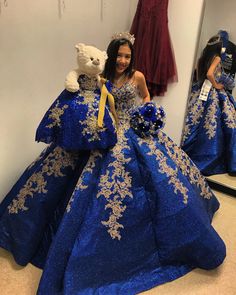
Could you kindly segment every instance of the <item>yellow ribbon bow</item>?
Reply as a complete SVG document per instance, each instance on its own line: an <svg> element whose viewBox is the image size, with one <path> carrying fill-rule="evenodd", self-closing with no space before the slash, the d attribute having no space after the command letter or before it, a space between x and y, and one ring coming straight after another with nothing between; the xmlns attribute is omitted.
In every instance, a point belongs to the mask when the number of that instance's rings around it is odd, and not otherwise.
<svg viewBox="0 0 236 295"><path fill-rule="evenodd" d="M101 128L103 127L103 121L105 112L105 108L107 97L110 108L110 110L115 120L116 124L118 124L118 117L116 113L115 106L114 98L110 92L108 90L105 84L105 82L102 86L101 91L101 95L99 103L98 120L97 119L98 125L98 127Z"/></svg>

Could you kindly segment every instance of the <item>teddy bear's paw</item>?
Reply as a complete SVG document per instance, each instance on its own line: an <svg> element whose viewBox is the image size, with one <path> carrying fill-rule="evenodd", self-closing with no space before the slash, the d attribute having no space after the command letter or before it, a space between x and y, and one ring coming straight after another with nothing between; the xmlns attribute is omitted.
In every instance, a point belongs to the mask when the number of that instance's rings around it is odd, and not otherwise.
<svg viewBox="0 0 236 295"><path fill-rule="evenodd" d="M80 87L79 88L79 84L66 84L65 86L66 90L68 90L70 92L77 92L78 91Z"/></svg>

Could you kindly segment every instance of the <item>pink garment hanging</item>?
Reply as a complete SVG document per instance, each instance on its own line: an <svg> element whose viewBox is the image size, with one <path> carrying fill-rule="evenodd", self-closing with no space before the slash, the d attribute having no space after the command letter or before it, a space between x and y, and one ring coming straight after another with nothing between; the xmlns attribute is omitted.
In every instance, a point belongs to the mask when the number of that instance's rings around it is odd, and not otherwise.
<svg viewBox="0 0 236 295"><path fill-rule="evenodd" d="M168 25L168 17L167 13L168 5L168 0L139 0L135 16L131 28L131 33L136 37L134 46L135 52L135 68L141 71L145 76L151 97L163 95L167 90L167 84L170 82L177 82L177 72L175 60L169 34Z"/></svg>

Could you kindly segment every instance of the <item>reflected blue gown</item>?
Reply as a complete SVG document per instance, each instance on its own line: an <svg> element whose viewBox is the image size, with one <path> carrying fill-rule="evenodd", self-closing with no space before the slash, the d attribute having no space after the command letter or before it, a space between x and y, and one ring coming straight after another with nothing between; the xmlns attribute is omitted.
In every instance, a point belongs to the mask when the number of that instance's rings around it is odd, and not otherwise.
<svg viewBox="0 0 236 295"><path fill-rule="evenodd" d="M206 101L200 100L199 97L201 91L201 87L198 83L194 83L188 104L186 117L181 146L204 175L211 175L225 173L236 173L236 103L232 95L226 90L218 90L212 87L209 93ZM216 68L215 75L215 80L224 84L223 76L220 63Z"/></svg>
<svg viewBox="0 0 236 295"><path fill-rule="evenodd" d="M96 295L126 294L133 295L182 276L196 267L211 269L220 265L224 261L226 251L224 243L211 225L212 216L219 207L218 202L199 171L186 154L163 132L159 131L157 138L150 137L145 139L138 137L130 126L130 112L136 102L136 88L133 83L127 82L120 88L113 86L112 93L116 102L116 110L119 118L118 141L114 147L106 150L91 150L87 162L73 189L64 214L50 248L37 294L42 295ZM34 201L34 197L29 199L29 208Z"/></svg>

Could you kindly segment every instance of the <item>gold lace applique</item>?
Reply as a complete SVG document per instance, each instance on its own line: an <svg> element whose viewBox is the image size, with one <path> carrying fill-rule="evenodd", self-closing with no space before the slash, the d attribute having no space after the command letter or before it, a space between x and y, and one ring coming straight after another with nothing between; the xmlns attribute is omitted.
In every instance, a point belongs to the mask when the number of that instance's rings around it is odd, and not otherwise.
<svg viewBox="0 0 236 295"><path fill-rule="evenodd" d="M177 166L180 170L183 175L188 177L190 181L190 183L196 185L200 190L200 195L205 198L209 200L212 196L212 193L208 185L198 169L185 152L180 148L172 141L170 140L166 134L161 131L160 131L158 135L158 140L159 142L164 144L168 154L171 159L175 162Z"/></svg>
<svg viewBox="0 0 236 295"><path fill-rule="evenodd" d="M178 178L177 173L178 175L178 168L174 169L170 166L167 163L168 158L164 155L164 153L157 148L155 139L151 138L146 139L146 140L139 138L138 141L140 145L145 144L147 145L150 150L151 151L146 154L152 156L153 154L156 158L156 160L160 166L159 171L160 172L167 175L169 179L168 183L173 185L174 187L174 191L177 195L178 191L182 194L184 203L187 204L188 198L188 190Z"/></svg>
<svg viewBox="0 0 236 295"><path fill-rule="evenodd" d="M204 127L206 130L206 134L207 134L209 139L213 138L215 135L216 134L217 122L216 123L217 116L216 114L219 103L216 90L214 89L213 88L211 97L207 98L212 100L212 102L208 108L204 123Z"/></svg>
<svg viewBox="0 0 236 295"><path fill-rule="evenodd" d="M80 93L80 97L81 95L83 99L81 100L77 100L76 103L80 105L85 105L94 103L95 99L95 95L94 91L86 90L82 90Z"/></svg>
<svg viewBox="0 0 236 295"><path fill-rule="evenodd" d="M125 165L130 162L131 158L125 158L124 150L130 149L127 143L128 139L125 137L125 132L129 127L128 122L123 122L118 129L118 141L116 145L111 149L112 156L112 160L109 164L108 168L105 173L106 174L101 175L100 180L99 187L100 189L97 195L97 198L102 197L106 198L107 204L104 209L110 209L111 211L108 220L100 222L108 228L108 232L112 239L121 239L120 229L125 227L117 221L123 216L123 213L126 209L126 205L123 204L123 200L128 197L133 198L131 191L131 186L132 178L129 173L125 169Z"/></svg>
<svg viewBox="0 0 236 295"><path fill-rule="evenodd" d="M47 188L46 190L47 182L44 176L49 176L60 177L64 176L61 170L66 167L70 167L75 168L75 164L76 156L70 153L65 152L64 150L57 146L47 157L43 162L42 168L39 172L32 174L25 184L16 197L8 207L8 212L11 214L16 214L20 211L25 211L29 209L25 205L26 199L29 197L33 198L35 193L47 193Z"/></svg>
<svg viewBox="0 0 236 295"><path fill-rule="evenodd" d="M84 126L82 133L84 136L89 135L88 140L89 142L101 140L100 135L100 133L105 131L106 129L105 127L101 128L98 127L97 118L96 114L98 111L98 104L95 100L94 96L94 92L88 91L81 91L81 95L85 98L81 101L77 101L77 104L84 104L88 106L88 111L86 115L86 119L82 121L82 119L80 122L82 126Z"/></svg>
<svg viewBox="0 0 236 295"><path fill-rule="evenodd" d="M202 100L200 100L198 99L199 93L199 91L197 91L192 94L190 99L187 113L186 122L184 127L182 141L181 145L183 145L183 144L190 134L191 132L191 127L196 125L199 124L202 114L204 110L203 104Z"/></svg>
<svg viewBox="0 0 236 295"><path fill-rule="evenodd" d="M236 111L234 105L230 103L230 102L227 98L223 103L223 113L225 114L225 118L224 119L225 123L228 128L232 129L236 128Z"/></svg>
<svg viewBox="0 0 236 295"><path fill-rule="evenodd" d="M61 120L60 118L64 113L65 109L69 108L68 107L68 105L64 105L61 109L59 106L59 101L57 101L56 106L50 110L50 114L49 114L48 118L50 118L54 121L52 123L46 126L46 127L51 128L55 127L53 126L58 126L58 128L61 124Z"/></svg>
<svg viewBox="0 0 236 295"><path fill-rule="evenodd" d="M71 205L74 200L75 195L78 190L82 191L83 190L87 188L89 186L84 184L84 179L85 175L90 174L92 174L93 170L94 167L97 159L102 156L101 152L100 152L97 150L92 150L89 159L77 183L74 191L69 201L66 209L67 213L70 212L71 208Z"/></svg>

